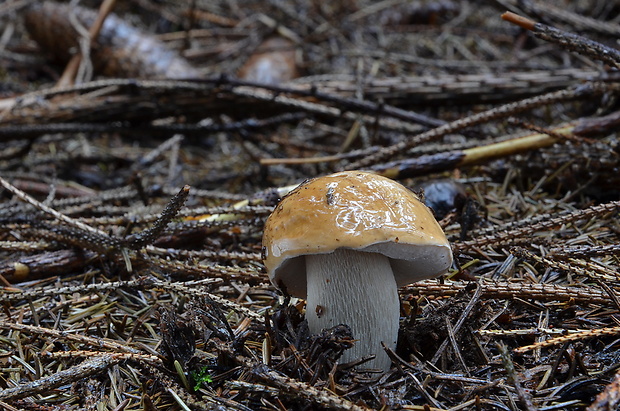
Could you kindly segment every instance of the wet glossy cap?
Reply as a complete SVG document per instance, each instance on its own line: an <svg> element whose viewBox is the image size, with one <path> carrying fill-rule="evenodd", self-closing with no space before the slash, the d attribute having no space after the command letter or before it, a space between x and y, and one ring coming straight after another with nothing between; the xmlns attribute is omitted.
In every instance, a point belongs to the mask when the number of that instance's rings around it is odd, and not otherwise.
<svg viewBox="0 0 620 411"><path fill-rule="evenodd" d="M306 276L305 255L330 253L339 247L383 254L389 258L398 286L441 275L451 266L452 258L450 246L443 232L430 211L410 190L390 179L369 173L357 171L346 171L306 181L285 196L267 220L264 230L263 241L264 261L271 281L291 295L306 298Z"/></svg>

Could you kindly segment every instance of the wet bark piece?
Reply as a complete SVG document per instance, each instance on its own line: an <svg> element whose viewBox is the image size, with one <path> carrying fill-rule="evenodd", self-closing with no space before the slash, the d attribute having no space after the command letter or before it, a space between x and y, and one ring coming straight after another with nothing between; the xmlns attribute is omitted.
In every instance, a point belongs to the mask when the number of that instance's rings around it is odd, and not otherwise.
<svg viewBox="0 0 620 411"><path fill-rule="evenodd" d="M98 37L93 41L90 54L96 73L112 77L139 78L168 78L172 79L201 77L199 71L176 52L170 49L153 35L141 31L125 22L115 14L110 14L106 19ZM39 45L43 53L60 64L66 64L74 54L79 52L80 35L71 22L71 14L75 14L79 22L88 29L97 17L97 12L81 7L70 7L64 4L47 1L30 6L24 13L24 21L29 34Z"/></svg>
<svg viewBox="0 0 620 411"><path fill-rule="evenodd" d="M76 250L60 250L20 257L0 263L0 275L4 277L9 283L18 283L24 281L30 281L41 278L48 278L56 275L60 275L72 273L84 268L87 263L95 257L93 253L87 250L80 251Z"/></svg>

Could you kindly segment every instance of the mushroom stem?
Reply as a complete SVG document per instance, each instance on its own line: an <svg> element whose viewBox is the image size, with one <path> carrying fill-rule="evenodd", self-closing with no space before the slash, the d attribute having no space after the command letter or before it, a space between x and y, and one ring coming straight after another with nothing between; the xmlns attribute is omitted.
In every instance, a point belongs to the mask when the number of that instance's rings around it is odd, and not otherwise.
<svg viewBox="0 0 620 411"><path fill-rule="evenodd" d="M350 249L340 248L329 254L306 255L307 285L307 304L306 315L310 332L315 334L326 328L330 328L339 324L347 324L351 329L356 340L355 346L344 352L341 361L346 362L352 361L364 356L375 354L376 358L364 364L364 368L389 369L391 362L381 345L381 341L394 350L397 341L400 309L400 304L393 272L388 258L381 254L357 251Z"/></svg>

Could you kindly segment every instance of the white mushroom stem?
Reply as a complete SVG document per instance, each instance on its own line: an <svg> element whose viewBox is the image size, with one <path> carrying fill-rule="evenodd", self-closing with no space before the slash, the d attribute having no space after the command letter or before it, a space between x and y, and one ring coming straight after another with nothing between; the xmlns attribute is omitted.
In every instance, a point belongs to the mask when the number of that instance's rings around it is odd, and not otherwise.
<svg viewBox="0 0 620 411"><path fill-rule="evenodd" d="M375 368L387 371L390 366L390 360L382 347L381 341L394 350L397 341L400 309L397 287L388 258L380 254L363 252L347 249L338 249L330 254L306 255L307 285L307 303L306 316L311 334L319 334L323 329L342 324L349 325L356 340L354 347L344 352L341 362L347 362L372 354L377 355L375 359L363 365L364 368Z"/></svg>

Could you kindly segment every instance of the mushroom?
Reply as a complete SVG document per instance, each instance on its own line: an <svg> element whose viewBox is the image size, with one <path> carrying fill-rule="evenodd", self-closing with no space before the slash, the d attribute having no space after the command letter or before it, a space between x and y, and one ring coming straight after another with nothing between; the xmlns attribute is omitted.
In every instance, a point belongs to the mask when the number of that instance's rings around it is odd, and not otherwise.
<svg viewBox="0 0 620 411"><path fill-rule="evenodd" d="M306 181L284 197L266 221L263 237L263 259L272 283L290 295L306 299L306 316L310 332L315 334L324 329L345 323L350 327L357 342L354 347L344 352L341 361L348 362L371 354L376 358L366 363L364 367L389 370L390 360L381 346L381 342L392 349L396 347L399 323L400 303L397 288L413 282L438 276L445 272L453 262L450 246L442 230L427 207L407 188L387 178L370 173L357 171L346 171Z"/></svg>

